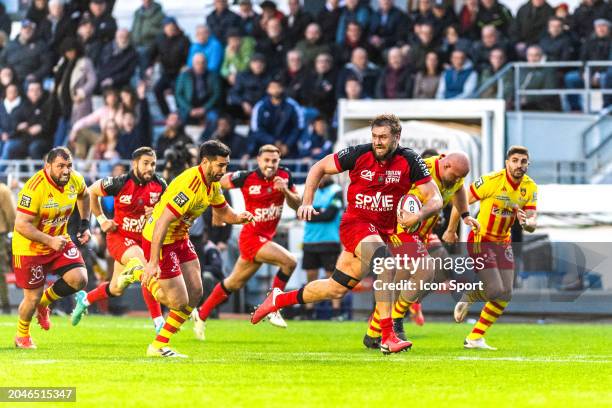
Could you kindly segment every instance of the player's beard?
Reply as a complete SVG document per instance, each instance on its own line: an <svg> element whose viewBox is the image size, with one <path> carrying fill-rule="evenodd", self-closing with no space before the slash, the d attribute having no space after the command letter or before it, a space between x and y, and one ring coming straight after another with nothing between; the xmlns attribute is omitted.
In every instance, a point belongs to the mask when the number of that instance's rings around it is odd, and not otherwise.
<svg viewBox="0 0 612 408"><path fill-rule="evenodd" d="M387 148L384 153L379 153L379 148L384 148L384 146L376 146L375 144L374 149L374 155L377 160L382 161L383 161L389 158L395 150L397 146L392 145L388 147Z"/></svg>
<svg viewBox="0 0 612 408"><path fill-rule="evenodd" d="M65 186L69 182L70 178L70 173L66 174L68 175L59 174L61 175L58 177L54 176L56 175L51 174L51 177L55 184L61 187Z"/></svg>
<svg viewBox="0 0 612 408"><path fill-rule="evenodd" d="M516 179L520 179L526 174L526 170L523 170L523 168L518 168L511 171L511 173L512 177Z"/></svg>
<svg viewBox="0 0 612 408"><path fill-rule="evenodd" d="M141 173L138 169L134 169L134 172L136 176L139 180L147 182L151 180L153 176L153 171L149 171L144 173Z"/></svg>

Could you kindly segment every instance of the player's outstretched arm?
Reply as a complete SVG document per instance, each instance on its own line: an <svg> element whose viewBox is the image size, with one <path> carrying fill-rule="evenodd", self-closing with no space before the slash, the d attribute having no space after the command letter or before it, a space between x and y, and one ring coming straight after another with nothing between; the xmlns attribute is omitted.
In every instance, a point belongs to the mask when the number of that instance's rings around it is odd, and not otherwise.
<svg viewBox="0 0 612 408"><path fill-rule="evenodd" d="M104 192L101 185L102 180L98 180L88 188L90 200L90 207L91 211L96 218L103 232L113 231L117 229L117 224L111 219L110 221L103 213L102 208L100 202L100 198L105 196Z"/></svg>
<svg viewBox="0 0 612 408"><path fill-rule="evenodd" d="M35 227L35 223L36 217L22 212L18 211L16 215L15 224L15 230L29 240L41 243L51 248L56 251L62 251L68 241L64 236L58 236L54 237L41 231Z"/></svg>
<svg viewBox="0 0 612 408"><path fill-rule="evenodd" d="M324 175L331 175L338 174L339 172L334 159L334 154L330 154L325 157L313 165L309 172L306 180L301 204L297 210L297 215L299 219L307 221L311 220L312 216L318 214L318 213L312 206L314 195L319 185L321 180Z"/></svg>
<svg viewBox="0 0 612 408"><path fill-rule="evenodd" d="M254 221L254 215L247 211L237 213L229 204L222 207L213 207L213 217L225 223L232 224L245 224Z"/></svg>

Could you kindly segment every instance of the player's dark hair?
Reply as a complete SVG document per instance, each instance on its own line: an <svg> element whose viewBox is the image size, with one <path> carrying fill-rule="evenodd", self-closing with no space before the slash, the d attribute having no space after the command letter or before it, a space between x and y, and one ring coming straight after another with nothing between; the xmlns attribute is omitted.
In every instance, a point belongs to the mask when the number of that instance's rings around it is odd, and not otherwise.
<svg viewBox="0 0 612 408"><path fill-rule="evenodd" d="M201 161L205 158L213 159L218 156L225 157L231 155L231 150L228 146L217 140L210 140L201 144L199 151L199 160Z"/></svg>
<svg viewBox="0 0 612 408"><path fill-rule="evenodd" d="M435 149L431 148L425 150L421 153L421 157L424 159L435 156L439 156L439 152Z"/></svg>
<svg viewBox="0 0 612 408"><path fill-rule="evenodd" d="M46 158L46 162L50 164L54 162L57 157L61 157L65 160L72 160L72 156L70 152L67 147L59 146L61 147L56 147L49 151Z"/></svg>
<svg viewBox="0 0 612 408"><path fill-rule="evenodd" d="M269 144L265 144L267 145L264 145L259 148L257 156L259 157L260 156L264 153L277 153L280 155L281 153L279 148L274 145Z"/></svg>
<svg viewBox="0 0 612 408"><path fill-rule="evenodd" d="M396 115L392 114L381 114L374 118L371 122L371 130L375 127L380 127L389 126L392 135L399 136L401 133L402 128L401 123L399 119Z"/></svg>
<svg viewBox="0 0 612 408"><path fill-rule="evenodd" d="M135 150L132 154L132 159L134 160L138 160L143 156L151 156L155 158L156 158L156 154L154 150L150 147L144 146L146 147L141 147Z"/></svg>
<svg viewBox="0 0 612 408"><path fill-rule="evenodd" d="M506 155L506 159L509 159L512 155L516 154L520 154L525 155L529 158L529 153L528 149L524 146L516 145L512 145L508 150Z"/></svg>

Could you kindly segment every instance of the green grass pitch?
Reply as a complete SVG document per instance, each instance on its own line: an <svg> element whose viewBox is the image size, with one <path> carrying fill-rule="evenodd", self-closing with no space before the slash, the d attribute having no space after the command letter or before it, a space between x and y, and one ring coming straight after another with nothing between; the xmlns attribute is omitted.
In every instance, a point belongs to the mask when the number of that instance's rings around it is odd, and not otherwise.
<svg viewBox="0 0 612 408"><path fill-rule="evenodd" d="M38 350L17 350L12 347L16 316L2 316L0 320L0 386L73 386L77 388L77 405L96 407L252 407L419 406L451 407L524 406L612 406L612 325L582 324L561 324L539 325L499 323L494 326L487 337L489 344L499 347L499 351L463 350L462 341L471 326L451 323L427 323L424 327L406 326L414 343L413 351L389 356L362 347L361 341L366 325L362 322L290 322L287 330L277 329L265 323L253 327L248 321L209 321L206 342L194 340L191 321L172 340L172 345L190 357L185 360L146 359L144 352L154 334L147 319L86 316L78 327L71 327L67 319L53 316L51 332L44 332L33 322L32 334ZM19 403L18 407L55 405ZM71 403L54 404L65 408Z"/></svg>

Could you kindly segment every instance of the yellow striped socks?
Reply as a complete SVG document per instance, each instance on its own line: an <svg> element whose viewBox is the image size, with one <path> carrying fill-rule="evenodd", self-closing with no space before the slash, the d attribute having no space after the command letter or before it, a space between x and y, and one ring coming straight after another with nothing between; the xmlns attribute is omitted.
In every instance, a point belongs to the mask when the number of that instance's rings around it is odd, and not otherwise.
<svg viewBox="0 0 612 408"><path fill-rule="evenodd" d="M158 292L160 288L159 282L157 278L153 277L149 280L149 281L146 287L147 289L155 299L155 300L159 302L158 296Z"/></svg>
<svg viewBox="0 0 612 408"><path fill-rule="evenodd" d="M404 318L407 312L413 303L413 302L406 301L401 295L399 295L397 300L394 305L392 309L392 319L400 318Z"/></svg>
<svg viewBox="0 0 612 408"><path fill-rule="evenodd" d="M25 321L19 318L18 322L17 333L17 337L29 337L30 335L30 325L31 321Z"/></svg>
<svg viewBox="0 0 612 408"><path fill-rule="evenodd" d="M44 292L40 301L39 304L44 307L48 307L49 305L55 301L60 298L60 296L56 294L53 288L53 286L47 288Z"/></svg>
<svg viewBox="0 0 612 408"><path fill-rule="evenodd" d="M170 337L175 334L188 317L193 309L192 307L187 306L181 310L177 310L171 309L166 319L165 323L163 327L158 334L151 345L157 349L168 346L169 341Z"/></svg>
<svg viewBox="0 0 612 408"><path fill-rule="evenodd" d="M508 303L509 302L503 301L490 301L486 303L481 312L479 320L476 323L471 332L468 336L468 339L472 340L476 340L482 338L485 334L488 328L502 315L504 310Z"/></svg>
<svg viewBox="0 0 612 408"><path fill-rule="evenodd" d="M367 331L367 335L371 337L376 338L381 337L382 333L382 330L380 326L380 317L377 309L375 307L375 309L370 318L369 325Z"/></svg>

